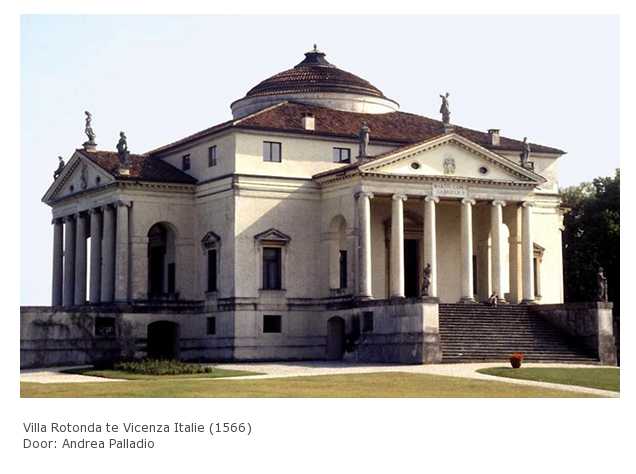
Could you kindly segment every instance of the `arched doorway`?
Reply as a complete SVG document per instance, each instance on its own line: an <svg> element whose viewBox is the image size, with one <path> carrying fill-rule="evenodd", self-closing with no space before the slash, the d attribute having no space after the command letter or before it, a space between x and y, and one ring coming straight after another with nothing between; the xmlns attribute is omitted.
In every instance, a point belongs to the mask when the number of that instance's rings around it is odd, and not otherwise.
<svg viewBox="0 0 636 474"><path fill-rule="evenodd" d="M343 357L345 349L345 322L343 318L335 316L328 320L327 325L328 325L327 332L327 358L330 360L341 360Z"/></svg>
<svg viewBox="0 0 636 474"><path fill-rule="evenodd" d="M148 233L148 295L150 299L157 299L171 297L175 296L176 276L175 249L175 233L171 227L164 223L157 223L151 227Z"/></svg>
<svg viewBox="0 0 636 474"><path fill-rule="evenodd" d="M171 321L156 321L148 325L147 332L147 357L153 359L179 359L179 324Z"/></svg>

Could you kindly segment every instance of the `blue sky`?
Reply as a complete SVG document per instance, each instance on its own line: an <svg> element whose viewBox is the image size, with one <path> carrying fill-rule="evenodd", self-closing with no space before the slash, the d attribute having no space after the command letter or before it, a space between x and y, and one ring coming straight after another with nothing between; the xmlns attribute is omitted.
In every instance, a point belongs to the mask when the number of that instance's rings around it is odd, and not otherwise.
<svg viewBox="0 0 636 474"><path fill-rule="evenodd" d="M403 111L439 118L439 92L450 91L453 123L478 129L499 128L503 135L565 149L569 153L560 160L560 181L563 187L612 173L618 165L619 89L618 17L591 16L311 16L22 16L21 33L21 279L21 304L50 304L51 210L39 201L50 184L59 154L67 158L83 143L84 109L93 112L93 125L100 149L114 149L120 129L126 131L131 152L143 152L230 118L229 105L262 79L297 64L315 42L333 64L367 79L400 104Z"/></svg>

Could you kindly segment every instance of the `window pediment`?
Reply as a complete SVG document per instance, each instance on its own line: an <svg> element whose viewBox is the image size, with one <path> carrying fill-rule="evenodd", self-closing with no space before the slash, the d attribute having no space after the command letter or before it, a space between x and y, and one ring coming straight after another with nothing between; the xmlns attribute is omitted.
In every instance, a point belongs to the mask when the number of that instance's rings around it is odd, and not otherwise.
<svg viewBox="0 0 636 474"><path fill-rule="evenodd" d="M213 248L219 245L221 239L220 238L217 234L211 231L206 233L204 237L202 238L201 243L204 249L208 249Z"/></svg>
<svg viewBox="0 0 636 474"><path fill-rule="evenodd" d="M266 244L285 245L291 241L291 237L284 233L274 228L271 228L267 230L254 236L255 240L262 245Z"/></svg>

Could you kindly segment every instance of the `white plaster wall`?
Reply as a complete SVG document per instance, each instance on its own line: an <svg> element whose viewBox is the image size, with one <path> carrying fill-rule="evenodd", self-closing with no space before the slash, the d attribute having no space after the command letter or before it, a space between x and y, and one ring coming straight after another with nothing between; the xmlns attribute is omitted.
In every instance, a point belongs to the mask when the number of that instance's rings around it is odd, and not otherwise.
<svg viewBox="0 0 636 474"><path fill-rule="evenodd" d="M545 304L563 303L563 274L562 251L562 233L560 229L562 224L562 217L554 202L540 201L532 208L532 218L533 241L545 248L540 272L541 280L541 298L538 303Z"/></svg>
<svg viewBox="0 0 636 474"><path fill-rule="evenodd" d="M235 135L232 133L224 133L195 143L159 158L169 163L180 170L182 169L182 156L190 154L191 169L185 172L200 181L205 181L229 174L233 173L235 169L234 163L235 149ZM217 146L217 166L208 167L208 148L215 145Z"/></svg>
<svg viewBox="0 0 636 474"><path fill-rule="evenodd" d="M258 297L261 284L261 267L259 246L255 241L254 236L271 228L275 228L291 237L291 241L285 247L283 253L283 284L287 298L316 297L316 289L321 286L321 274L315 270L316 262L323 257L320 253L320 216L321 206L318 192L313 194L301 193L293 193L241 192L236 196L235 220L235 233L236 277L235 284L237 297Z"/></svg>
<svg viewBox="0 0 636 474"><path fill-rule="evenodd" d="M359 151L357 142L349 141L327 140L288 136L261 134L254 134L241 132L236 134L236 172L238 173L305 178L310 178L315 174L343 166L342 164L333 163L333 147L350 148L352 160L357 156ZM263 162L263 141L282 142L282 162ZM387 146L369 145L369 151L371 155L380 154L393 148Z"/></svg>

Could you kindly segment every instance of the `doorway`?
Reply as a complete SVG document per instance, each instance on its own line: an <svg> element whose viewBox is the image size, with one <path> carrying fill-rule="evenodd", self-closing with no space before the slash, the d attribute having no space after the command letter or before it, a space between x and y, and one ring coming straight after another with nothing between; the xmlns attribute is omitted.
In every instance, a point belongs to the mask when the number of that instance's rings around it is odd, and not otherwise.
<svg viewBox="0 0 636 474"><path fill-rule="evenodd" d="M418 240L414 239L406 239L404 242L404 282L405 296L410 298L419 296L419 288L420 284L419 280L418 261Z"/></svg>
<svg viewBox="0 0 636 474"><path fill-rule="evenodd" d="M147 356L151 359L178 359L180 350L179 345L179 324L171 321L156 321L148 325L147 332Z"/></svg>
<svg viewBox="0 0 636 474"><path fill-rule="evenodd" d="M335 316L328 320L327 325L328 325L327 332L327 358L330 360L342 360L345 349L345 322L343 318Z"/></svg>

